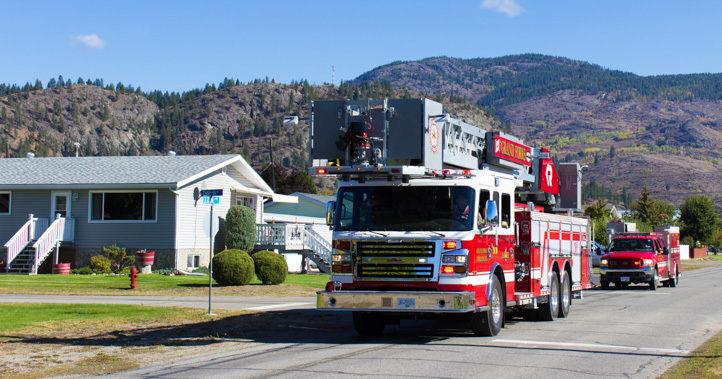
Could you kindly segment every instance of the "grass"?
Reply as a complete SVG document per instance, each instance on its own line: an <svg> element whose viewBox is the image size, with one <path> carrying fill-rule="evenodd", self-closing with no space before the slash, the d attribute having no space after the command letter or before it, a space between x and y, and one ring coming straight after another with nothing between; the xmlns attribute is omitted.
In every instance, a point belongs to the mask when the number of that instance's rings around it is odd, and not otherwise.
<svg viewBox="0 0 722 379"><path fill-rule="evenodd" d="M704 343L692 353L689 357L685 358L659 377L665 379L690 378L718 378L722 377L722 331Z"/></svg>
<svg viewBox="0 0 722 379"><path fill-rule="evenodd" d="M52 294L75 295L135 295L178 296L202 296L208 293L209 278L198 276L168 276L156 274L147 274L138 276L136 290L129 290L130 278L125 275L0 275L0 293L13 294ZM294 296L313 295L316 291L324 288L330 276L315 274L306 275L298 274L289 274L282 285L263 285L256 279L246 286L219 286L214 282L213 288L214 294L221 295L252 296Z"/></svg>
<svg viewBox="0 0 722 379"><path fill-rule="evenodd" d="M32 378L52 376L90 376L130 370L165 360L179 358L197 353L199 348L206 349L220 341L212 336L238 329L239 317L258 330L261 321L254 312L217 310L216 316L208 317L203 310L171 307L160 307L84 304L40 304L6 303L0 305L0 349L0 377Z"/></svg>
<svg viewBox="0 0 722 379"><path fill-rule="evenodd" d="M42 303L34 304L0 303L0 319L4 321L0 325L0 334L15 332L28 328L47 326L51 323L56 323L64 327L68 321L103 321L109 324L124 323L138 323L161 318L172 319L180 317L185 318L193 318L200 312L178 308L170 308L118 305L104 305L100 307L96 304L46 304Z"/></svg>

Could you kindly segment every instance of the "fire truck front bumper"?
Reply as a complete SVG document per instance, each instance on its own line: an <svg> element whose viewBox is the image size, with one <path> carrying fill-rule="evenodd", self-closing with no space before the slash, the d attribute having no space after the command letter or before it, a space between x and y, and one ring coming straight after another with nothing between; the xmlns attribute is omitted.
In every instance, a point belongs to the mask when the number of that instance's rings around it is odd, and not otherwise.
<svg viewBox="0 0 722 379"><path fill-rule="evenodd" d="M318 291L317 296L317 303L316 308L320 310L363 311L421 312L448 313L459 313L488 310L488 307L475 307L475 292L409 292L379 291Z"/></svg>
<svg viewBox="0 0 722 379"><path fill-rule="evenodd" d="M600 268L600 276L602 281L613 282L619 282L646 283L653 279L655 274L654 267L643 267L645 268L633 269L616 269Z"/></svg>

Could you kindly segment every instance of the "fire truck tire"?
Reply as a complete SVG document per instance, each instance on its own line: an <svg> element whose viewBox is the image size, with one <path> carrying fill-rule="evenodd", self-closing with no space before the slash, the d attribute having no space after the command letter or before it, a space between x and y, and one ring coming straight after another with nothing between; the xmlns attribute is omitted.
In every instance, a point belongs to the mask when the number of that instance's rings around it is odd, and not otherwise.
<svg viewBox="0 0 722 379"><path fill-rule="evenodd" d="M559 313L560 302L559 289L559 281L558 277L556 273L552 273L551 283L550 288L550 292L547 303L541 304L539 307L539 314L540 320L545 321L554 321Z"/></svg>
<svg viewBox="0 0 722 379"><path fill-rule="evenodd" d="M489 310L485 312L477 312L471 313L470 318L472 329L475 335L484 336L496 336L500 331L502 327L504 318L504 297L501 286L497 277L494 274L490 283L490 289L488 299Z"/></svg>
<svg viewBox="0 0 722 379"><path fill-rule="evenodd" d="M369 312L353 311L352 314L353 323L358 334L362 336L381 336L385 327L385 323L379 315Z"/></svg>
<svg viewBox="0 0 722 379"><path fill-rule="evenodd" d="M656 269L655 270L654 275L650 281L649 284L649 289L653 291L657 290L658 273Z"/></svg>
<svg viewBox="0 0 722 379"><path fill-rule="evenodd" d="M675 274L673 278L670 278L668 282L670 287L677 287L677 286L679 282L679 270L677 266L675 264Z"/></svg>
<svg viewBox="0 0 722 379"><path fill-rule="evenodd" d="M572 298L571 289L571 282L567 270L562 271L562 277L560 291L560 303L558 317L561 318L566 318L568 315L570 310Z"/></svg>

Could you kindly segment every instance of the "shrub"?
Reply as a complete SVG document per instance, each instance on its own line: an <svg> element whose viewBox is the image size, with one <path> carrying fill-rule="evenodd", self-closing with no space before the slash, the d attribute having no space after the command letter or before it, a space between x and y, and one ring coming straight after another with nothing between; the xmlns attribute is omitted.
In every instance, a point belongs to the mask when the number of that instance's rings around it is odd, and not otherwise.
<svg viewBox="0 0 722 379"><path fill-rule="evenodd" d="M241 285L246 285L252 280L254 272L254 266L252 258L244 251L236 249L228 249L216 254L213 258L213 278L218 284L226 286Z"/></svg>
<svg viewBox="0 0 722 379"><path fill-rule="evenodd" d="M102 255L97 255L92 257L91 257L89 261L88 266L93 272L98 273L111 273L111 261L106 256Z"/></svg>
<svg viewBox="0 0 722 379"><path fill-rule="evenodd" d="M126 267L131 267L134 263L134 256L126 256L126 248L119 248L114 244L107 248L103 246L101 250L104 256L106 256L111 261L110 267L113 272L118 273L122 271Z"/></svg>
<svg viewBox="0 0 722 379"><path fill-rule="evenodd" d="M93 274L93 270L89 267L84 267L79 269L75 269L71 270L71 274L85 275L89 275Z"/></svg>
<svg viewBox="0 0 722 379"><path fill-rule="evenodd" d="M288 267L285 258L280 254L265 250L258 252L253 255L254 266L256 275L263 284L270 284L272 285L284 283L288 272Z"/></svg>
<svg viewBox="0 0 722 379"><path fill-rule="evenodd" d="M234 205L227 212L225 221L226 229L226 245L230 249L238 249L244 251L248 251L252 250L255 244L256 236L256 226L255 213L249 207Z"/></svg>

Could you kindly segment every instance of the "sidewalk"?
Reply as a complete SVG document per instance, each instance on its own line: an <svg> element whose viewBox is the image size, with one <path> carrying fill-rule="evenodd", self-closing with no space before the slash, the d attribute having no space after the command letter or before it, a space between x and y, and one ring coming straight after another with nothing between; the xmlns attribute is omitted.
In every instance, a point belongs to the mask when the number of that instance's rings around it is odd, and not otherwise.
<svg viewBox="0 0 722 379"><path fill-rule="evenodd" d="M15 294L0 294L0 303L56 303L79 304L83 303L96 304L122 304L167 307L173 306L208 309L209 303L209 296L94 296L72 295L37 295ZM247 297L225 296L212 296L212 309L265 311L270 310L315 309L315 297Z"/></svg>

